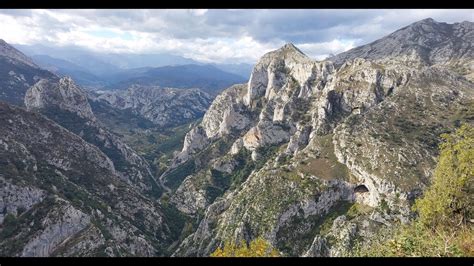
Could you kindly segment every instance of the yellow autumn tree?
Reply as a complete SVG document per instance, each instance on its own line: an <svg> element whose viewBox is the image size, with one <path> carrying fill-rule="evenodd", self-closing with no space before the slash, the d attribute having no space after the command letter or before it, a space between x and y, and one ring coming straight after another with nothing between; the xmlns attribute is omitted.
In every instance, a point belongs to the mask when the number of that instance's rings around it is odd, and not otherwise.
<svg viewBox="0 0 474 266"><path fill-rule="evenodd" d="M444 141L440 146L440 157L436 168L432 185L424 194L423 198L419 199L414 206L419 214L419 221L428 226L444 225L449 226L460 224L467 219L472 219L474 204L473 196L474 192L474 127L465 124L452 134L442 134Z"/></svg>
<svg viewBox="0 0 474 266"><path fill-rule="evenodd" d="M228 241L225 243L223 248L219 247L211 254L211 257L279 257L280 253L267 241L260 237L251 241L249 245L243 240L239 245Z"/></svg>

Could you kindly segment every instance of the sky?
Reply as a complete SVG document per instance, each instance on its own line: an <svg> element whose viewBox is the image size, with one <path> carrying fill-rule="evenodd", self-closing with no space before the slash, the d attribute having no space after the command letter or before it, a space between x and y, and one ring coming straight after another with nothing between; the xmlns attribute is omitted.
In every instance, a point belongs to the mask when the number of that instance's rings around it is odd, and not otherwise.
<svg viewBox="0 0 474 266"><path fill-rule="evenodd" d="M212 9L142 10L138 9L128 10L115 9L111 10L80 10L0 9L1 28L0 38L12 44L57 46L64 47L79 47L106 53L133 53L142 54L165 53L178 55L204 62L215 63L253 63L265 53L277 49L290 41L312 58L321 60L332 54L336 54L373 41L414 22L430 17L437 21L450 23L466 21L474 22L474 9L444 9L365 10L361 9L351 10L312 9L270 10L259 9L231 10Z"/></svg>

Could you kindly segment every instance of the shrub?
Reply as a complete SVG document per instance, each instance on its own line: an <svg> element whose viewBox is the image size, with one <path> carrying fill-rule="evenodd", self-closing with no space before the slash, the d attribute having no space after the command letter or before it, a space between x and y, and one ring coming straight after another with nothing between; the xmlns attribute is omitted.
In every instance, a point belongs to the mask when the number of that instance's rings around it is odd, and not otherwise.
<svg viewBox="0 0 474 266"><path fill-rule="evenodd" d="M472 217L474 205L472 200L474 175L474 127L466 125L464 125L453 134L443 134L444 143L440 145L441 150L437 166L434 175L433 183L429 189L425 192L424 197L416 202L414 208L419 214L419 221L428 226L434 226L438 224L448 224Z"/></svg>
<svg viewBox="0 0 474 266"><path fill-rule="evenodd" d="M211 254L211 257L279 257L280 253L274 248L273 248L271 244L263 238L259 237L250 242L248 246L243 240L238 246L234 243L228 242L224 245L223 249L219 247Z"/></svg>

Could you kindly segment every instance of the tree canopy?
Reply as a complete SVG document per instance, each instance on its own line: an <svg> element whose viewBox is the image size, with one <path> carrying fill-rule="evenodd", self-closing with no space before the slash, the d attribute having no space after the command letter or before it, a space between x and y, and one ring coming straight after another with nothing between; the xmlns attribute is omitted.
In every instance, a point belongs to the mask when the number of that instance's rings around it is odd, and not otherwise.
<svg viewBox="0 0 474 266"><path fill-rule="evenodd" d="M259 237L251 241L248 246L244 240L238 245L234 243L230 242L226 242L223 248L219 247L211 254L211 257L279 257L279 251L273 248L271 244L263 238Z"/></svg>

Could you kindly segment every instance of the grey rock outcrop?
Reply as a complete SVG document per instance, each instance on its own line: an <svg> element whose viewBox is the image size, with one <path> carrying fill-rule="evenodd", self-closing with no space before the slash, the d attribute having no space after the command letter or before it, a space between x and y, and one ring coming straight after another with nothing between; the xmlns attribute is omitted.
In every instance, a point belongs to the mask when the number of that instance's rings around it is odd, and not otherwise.
<svg viewBox="0 0 474 266"><path fill-rule="evenodd" d="M25 96L25 105L29 111L39 110L54 107L58 107L59 109L68 111L76 114L80 117L94 121L95 117L87 100L87 96L74 82L70 77L64 77L57 82L46 80L42 80L37 83L28 90Z"/></svg>
<svg viewBox="0 0 474 266"><path fill-rule="evenodd" d="M82 230L90 224L90 217L84 213L65 202L65 205L49 213L42 224L45 228L41 233L29 241L27 243L23 249L21 256L26 257L45 257L51 255L54 250L63 242L70 238Z"/></svg>
<svg viewBox="0 0 474 266"><path fill-rule="evenodd" d="M155 124L162 127L180 125L198 118L202 116L210 105L212 99L210 95L198 89L180 89L142 86L134 85L125 90L105 92L93 98L94 101L103 101L115 108L122 109L128 109Z"/></svg>
<svg viewBox="0 0 474 266"><path fill-rule="evenodd" d="M40 202L44 199L45 195L45 191L31 186L19 186L11 183L0 176L0 209L2 212L0 215L0 225L2 224L4 219L6 215L11 214L16 216L23 212L30 210L34 205Z"/></svg>
<svg viewBox="0 0 474 266"><path fill-rule="evenodd" d="M385 37L366 45L360 46L339 54L329 59L339 66L345 62L350 61L356 58L363 58L369 60L389 59L413 66L422 65L443 65L472 80L473 76L474 68L472 61L474 54L472 47L474 40L474 23L467 21L452 24L437 22L431 18L427 18L400 29Z"/></svg>

